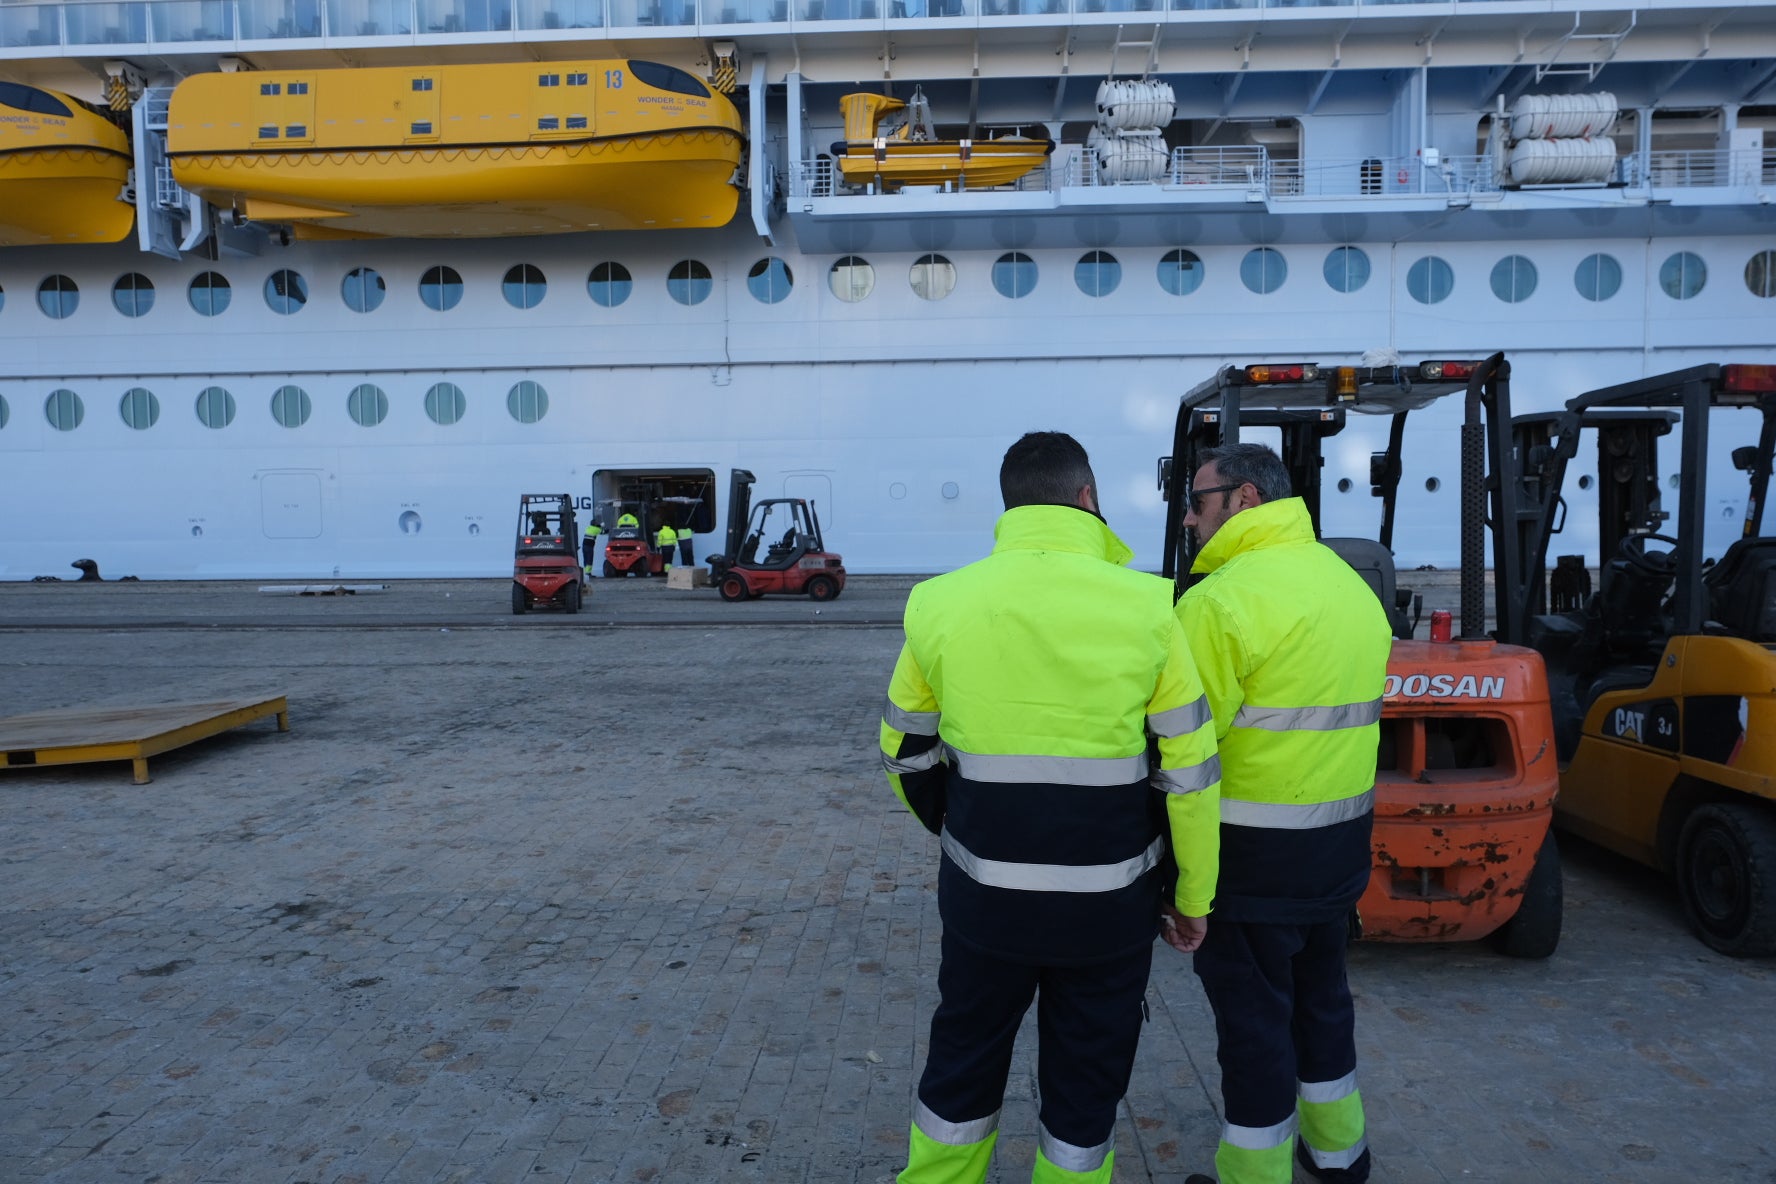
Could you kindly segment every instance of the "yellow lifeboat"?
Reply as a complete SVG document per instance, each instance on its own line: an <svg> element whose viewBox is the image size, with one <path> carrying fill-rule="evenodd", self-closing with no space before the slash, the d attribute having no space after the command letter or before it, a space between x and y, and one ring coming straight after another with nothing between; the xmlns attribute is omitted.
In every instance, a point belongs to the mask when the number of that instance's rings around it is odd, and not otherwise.
<svg viewBox="0 0 1776 1184"><path fill-rule="evenodd" d="M927 101L918 88L909 101L868 93L854 93L840 99L846 139L831 145L838 169L845 182L861 185L875 183L887 191L905 185L934 185L958 181L971 188L1010 184L1043 164L1054 148L1054 141L1013 135L981 140L937 140ZM885 134L879 130L884 118L904 110L907 114L900 126Z"/></svg>
<svg viewBox="0 0 1776 1184"><path fill-rule="evenodd" d="M133 158L127 136L120 128L68 95L8 82L0 82L0 246L115 242L127 237L134 223L134 207L124 199Z"/></svg>
<svg viewBox="0 0 1776 1184"><path fill-rule="evenodd" d="M178 84L171 99L167 145L175 181L215 205L256 221L292 224L298 237L484 237L585 231L719 227L731 220L739 202L734 180L743 148L739 117L731 101L681 69L644 61L600 60L550 63L268 71L193 76Z"/></svg>

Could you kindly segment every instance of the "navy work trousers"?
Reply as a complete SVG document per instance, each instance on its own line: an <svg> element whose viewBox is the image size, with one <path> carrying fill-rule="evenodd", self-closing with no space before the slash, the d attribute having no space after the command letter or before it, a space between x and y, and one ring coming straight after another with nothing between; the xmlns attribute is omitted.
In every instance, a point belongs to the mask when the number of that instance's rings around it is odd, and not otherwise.
<svg viewBox="0 0 1776 1184"><path fill-rule="evenodd" d="M1299 1083L1333 1082L1355 1072L1354 1008L1345 971L1349 932L1347 919L1306 924L1249 923L1211 918L1205 943L1194 955L1194 966L1216 1018L1225 1122L1241 1127L1270 1128L1296 1114ZM1353 1184L1368 1178L1369 1160L1367 1152L1348 1169L1321 1173L1322 1180Z"/></svg>
<svg viewBox="0 0 1776 1184"><path fill-rule="evenodd" d="M1003 1102L1016 1034L1033 997L1038 1006L1040 1122L1054 1137L1079 1147L1096 1147L1111 1138L1118 1106L1128 1087L1143 1018L1143 999L1151 965L1152 945L1114 960L1070 967L1048 967L1001 960L944 933L939 974L940 1002L932 1021L928 1061L919 1085L919 1101L944 1120L961 1123L997 1114Z"/></svg>

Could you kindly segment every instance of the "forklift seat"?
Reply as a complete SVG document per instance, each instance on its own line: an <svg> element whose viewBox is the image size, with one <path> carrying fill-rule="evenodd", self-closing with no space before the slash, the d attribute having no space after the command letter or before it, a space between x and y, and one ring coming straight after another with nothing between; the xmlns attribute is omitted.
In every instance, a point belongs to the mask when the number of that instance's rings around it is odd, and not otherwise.
<svg viewBox="0 0 1776 1184"><path fill-rule="evenodd" d="M1710 618L1726 628L1731 635L1765 644L1776 642L1776 537L1739 538L1730 545L1720 561L1704 574L1703 583L1707 592Z"/></svg>
<svg viewBox="0 0 1776 1184"><path fill-rule="evenodd" d="M1406 609L1411 601L1411 593L1396 589L1396 570L1392 553L1378 541L1363 538L1325 537L1320 541L1337 554L1362 577L1381 602L1395 637L1410 640L1415 623L1408 616Z"/></svg>

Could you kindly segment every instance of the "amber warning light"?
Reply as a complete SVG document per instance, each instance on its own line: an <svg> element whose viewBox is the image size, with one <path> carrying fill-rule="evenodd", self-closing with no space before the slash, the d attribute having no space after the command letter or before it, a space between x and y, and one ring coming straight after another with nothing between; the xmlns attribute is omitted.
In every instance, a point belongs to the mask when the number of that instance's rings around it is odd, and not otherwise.
<svg viewBox="0 0 1776 1184"><path fill-rule="evenodd" d="M1758 394L1776 392L1776 366L1735 364L1722 367L1723 388L1727 391Z"/></svg>

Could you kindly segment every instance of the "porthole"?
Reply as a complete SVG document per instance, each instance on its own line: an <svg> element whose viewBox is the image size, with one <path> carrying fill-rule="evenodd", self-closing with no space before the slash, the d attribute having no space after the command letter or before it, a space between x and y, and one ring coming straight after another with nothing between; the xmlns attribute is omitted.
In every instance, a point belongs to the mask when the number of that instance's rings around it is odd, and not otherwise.
<svg viewBox="0 0 1776 1184"><path fill-rule="evenodd" d="M386 293L386 284L382 276L374 269L367 267L359 267L349 271L342 282L342 297L347 307L356 312L367 313L375 310L383 303Z"/></svg>
<svg viewBox="0 0 1776 1184"><path fill-rule="evenodd" d="M1690 252L1678 252L1667 258L1661 267L1659 275L1660 288L1670 297L1677 300L1691 299L1701 292L1706 282L1706 265L1698 255Z"/></svg>
<svg viewBox="0 0 1776 1184"><path fill-rule="evenodd" d="M289 269L280 269L267 278L264 285L264 295L267 305L275 312L281 315L292 315L305 307L308 297L308 287L305 278L299 273Z"/></svg>
<svg viewBox="0 0 1776 1184"><path fill-rule="evenodd" d="M955 284L955 267L946 257L936 254L926 254L915 261L910 270L909 280L914 293L922 299L933 301L942 300L953 291Z"/></svg>
<svg viewBox="0 0 1776 1184"><path fill-rule="evenodd" d="M872 292L874 283L874 267L863 258L856 256L845 256L836 261L829 271L829 286L834 295L842 301L854 303L862 301Z"/></svg>
<svg viewBox="0 0 1776 1184"><path fill-rule="evenodd" d="M236 414L236 401L230 392L220 386L211 386L197 396L195 407L197 417L204 426L213 429L222 429L231 424Z"/></svg>
<svg viewBox="0 0 1776 1184"><path fill-rule="evenodd" d="M73 315L79 304L79 293L77 285L68 277L56 273L44 279L38 289L38 303L44 314L54 319L65 319Z"/></svg>
<svg viewBox="0 0 1776 1184"><path fill-rule="evenodd" d="M4 429L10 417L10 409L7 401L4 396L0 396L0 430Z"/></svg>
<svg viewBox="0 0 1776 1184"><path fill-rule="evenodd" d="M119 406L120 415L126 425L135 430L145 430L153 426L158 420L160 409L158 398L150 391L137 386L125 392L121 398Z"/></svg>
<svg viewBox="0 0 1776 1184"><path fill-rule="evenodd" d="M1427 305L1434 305L1448 298L1453 290L1454 277L1452 268L1445 260L1436 256L1425 256L1414 262L1408 270L1407 279L1408 292L1416 302Z"/></svg>
<svg viewBox="0 0 1776 1184"><path fill-rule="evenodd" d="M1339 479L1336 486L1338 492L1343 493L1349 493L1353 487L1353 482L1348 477Z"/></svg>
<svg viewBox="0 0 1776 1184"><path fill-rule="evenodd" d="M755 263L748 273L747 285L752 295L762 303L773 304L780 302L787 297L793 285L793 274L787 264L780 258L768 257Z"/></svg>
<svg viewBox="0 0 1776 1184"><path fill-rule="evenodd" d="M1681 480L1681 475L1677 473L1673 473L1668 476L1668 487L1675 490L1680 488Z"/></svg>
<svg viewBox="0 0 1776 1184"><path fill-rule="evenodd" d="M1242 283L1255 294L1267 295L1278 290L1287 279L1287 265L1282 253L1268 247L1250 249L1243 258L1240 269Z"/></svg>
<svg viewBox="0 0 1776 1184"><path fill-rule="evenodd" d="M84 417L84 403L75 392L65 389L59 389L52 392L45 401L45 417L53 428L59 431L69 432L79 427Z"/></svg>
<svg viewBox="0 0 1776 1184"><path fill-rule="evenodd" d="M513 386L508 394L508 411L513 419L522 424L534 424L546 416L549 406L549 398L546 390L537 381L523 380Z"/></svg>
<svg viewBox="0 0 1776 1184"><path fill-rule="evenodd" d="M1009 299L1019 299L1031 293L1036 285L1038 274L1037 265L1031 257L1020 252L1010 252L999 257L993 265L991 276L994 288L1001 295Z"/></svg>
<svg viewBox="0 0 1776 1184"><path fill-rule="evenodd" d="M1194 252L1184 249L1174 249L1164 254L1157 267L1158 281L1163 290L1174 296L1183 296L1195 292L1202 284L1205 273L1203 262Z"/></svg>
<svg viewBox="0 0 1776 1184"><path fill-rule="evenodd" d="M1110 295L1120 284L1121 263L1108 252L1094 250L1083 255L1075 265L1074 277L1078 289L1088 296L1099 297Z"/></svg>
<svg viewBox="0 0 1776 1184"><path fill-rule="evenodd" d="M378 426L386 419L390 402L385 392L375 384L365 383L354 387L348 395L348 411L353 421L364 427Z"/></svg>
<svg viewBox="0 0 1776 1184"><path fill-rule="evenodd" d="M1439 478L1433 476L1426 479L1424 483L1424 487L1427 492L1434 493L1439 491L1441 483Z"/></svg>
<svg viewBox="0 0 1776 1184"><path fill-rule="evenodd" d="M1582 259L1575 270L1574 281L1575 287L1581 296L1594 302L1610 300L1620 289L1622 278L1621 266L1612 256L1598 252Z"/></svg>
<svg viewBox="0 0 1776 1184"><path fill-rule="evenodd" d="M188 298L193 310L204 316L216 316L226 310L230 303L232 294L229 281L217 272L204 272L193 278L188 289Z"/></svg>
<svg viewBox="0 0 1776 1184"><path fill-rule="evenodd" d="M463 282L458 272L449 266L438 265L430 268L421 276L419 288L422 301L427 307L436 311L447 311L454 308L462 299L464 290Z"/></svg>
<svg viewBox="0 0 1776 1184"><path fill-rule="evenodd" d="M0 286L0 309L4 309L5 297L3 286Z"/></svg>
<svg viewBox="0 0 1776 1184"><path fill-rule="evenodd" d="M423 523L421 517L416 511L406 510L401 513L397 519L398 527L401 533L417 535L421 531Z"/></svg>
<svg viewBox="0 0 1776 1184"><path fill-rule="evenodd" d="M1333 248L1328 254L1323 265L1323 274L1326 282L1333 291L1345 294L1353 293L1363 288L1372 274L1371 262L1365 252L1354 246L1345 245Z"/></svg>
<svg viewBox="0 0 1776 1184"><path fill-rule="evenodd" d="M1592 488L1594 481L1591 475L1587 474L1580 476L1578 480L1578 488L1583 491L1587 491Z"/></svg>
<svg viewBox="0 0 1776 1184"><path fill-rule="evenodd" d="M426 414L434 422L442 426L449 426L460 421L466 410L466 398L462 390L453 383L441 382L434 385L427 391L424 402Z"/></svg>
<svg viewBox="0 0 1776 1184"><path fill-rule="evenodd" d="M1537 269L1531 260L1521 255L1512 255L1499 260L1492 269L1490 280L1492 290L1496 297L1505 303L1518 303L1527 299L1535 290L1538 280Z"/></svg>
<svg viewBox="0 0 1776 1184"><path fill-rule="evenodd" d="M538 268L529 264L514 265L506 272L502 282L502 293L508 304L517 309L528 310L540 304L546 292L547 285L543 272Z"/></svg>
<svg viewBox="0 0 1776 1184"><path fill-rule="evenodd" d="M117 279L112 291L113 302L118 311L128 317L142 317L152 308L155 297L155 288L150 279L139 273L129 273Z"/></svg>
<svg viewBox="0 0 1776 1184"><path fill-rule="evenodd" d="M667 280L668 292L672 299L682 305L693 306L707 299L713 288L712 273L706 265L696 260L683 260L673 266Z"/></svg>
<svg viewBox="0 0 1776 1184"><path fill-rule="evenodd" d="M593 267L588 278L588 292L594 302L604 307L615 307L624 303L630 296L633 286L631 273L621 263L603 262Z"/></svg>
<svg viewBox="0 0 1776 1184"><path fill-rule="evenodd" d="M1744 272L1744 277L1747 288L1755 296L1762 298L1776 297L1776 250L1765 250L1753 255L1747 262Z"/></svg>
<svg viewBox="0 0 1776 1184"><path fill-rule="evenodd" d="M945 482L941 487L940 492L942 497L947 500L956 500L959 496L959 486L954 482Z"/></svg>
<svg viewBox="0 0 1776 1184"><path fill-rule="evenodd" d="M301 426L307 422L312 412L312 402L307 392L300 387L290 383L278 388L271 398L271 410L274 420L282 426L293 429Z"/></svg>

